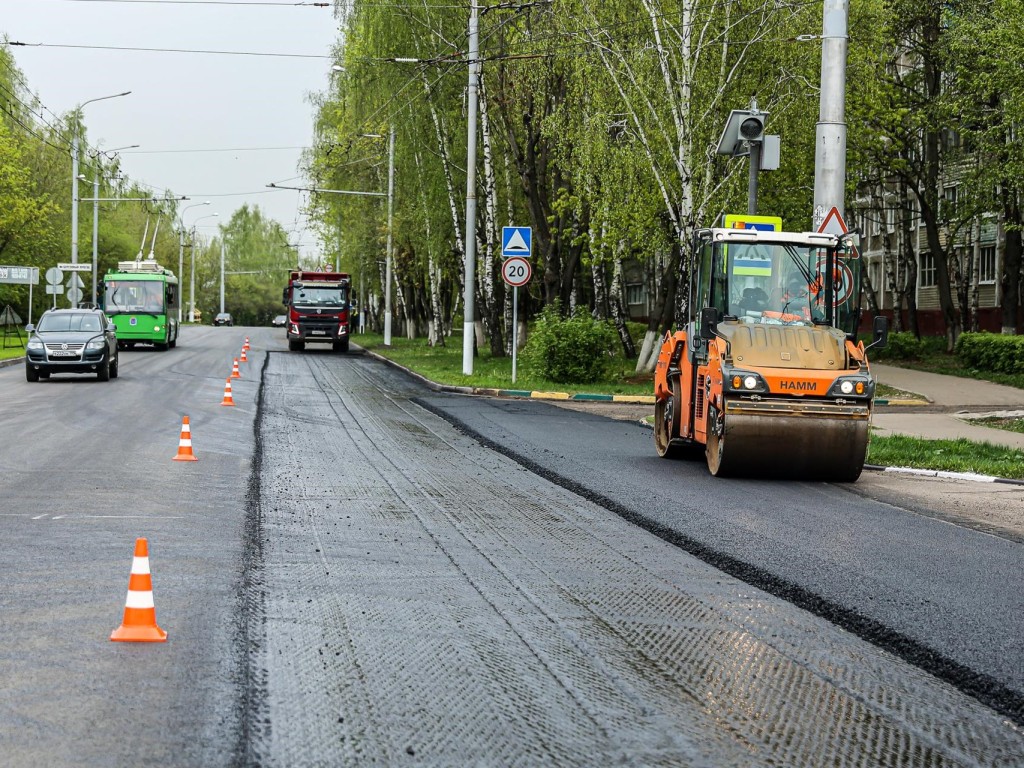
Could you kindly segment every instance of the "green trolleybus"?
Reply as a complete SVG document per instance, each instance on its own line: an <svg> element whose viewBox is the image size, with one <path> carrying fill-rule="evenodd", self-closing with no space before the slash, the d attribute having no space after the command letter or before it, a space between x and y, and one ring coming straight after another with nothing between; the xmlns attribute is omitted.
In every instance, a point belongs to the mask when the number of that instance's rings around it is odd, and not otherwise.
<svg viewBox="0 0 1024 768"><path fill-rule="evenodd" d="M179 329L178 324L179 288L177 276L152 260L120 261L116 270L111 269L103 277L103 309L115 325L118 343L121 348L132 347L139 343L152 344L159 350L176 347Z"/></svg>

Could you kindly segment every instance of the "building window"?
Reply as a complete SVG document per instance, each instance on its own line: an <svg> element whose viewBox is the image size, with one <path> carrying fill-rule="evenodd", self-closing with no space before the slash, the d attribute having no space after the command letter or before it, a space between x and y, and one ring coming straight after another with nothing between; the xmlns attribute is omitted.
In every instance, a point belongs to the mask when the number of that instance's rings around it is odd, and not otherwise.
<svg viewBox="0 0 1024 768"><path fill-rule="evenodd" d="M942 213L947 218L952 218L955 214L957 203L957 196L958 188L955 186L946 186L943 191L943 206Z"/></svg>
<svg viewBox="0 0 1024 768"><path fill-rule="evenodd" d="M933 287L937 285L936 276L936 270L934 257L929 253L921 253L919 263L919 273L920 285L922 288Z"/></svg>
<svg viewBox="0 0 1024 768"><path fill-rule="evenodd" d="M643 284L628 284L626 287L626 296L627 304L631 306L645 304L644 289Z"/></svg>
<svg viewBox="0 0 1024 768"><path fill-rule="evenodd" d="M982 283L994 283L996 280L996 249L995 245L981 246L980 252L979 275L979 281Z"/></svg>
<svg viewBox="0 0 1024 768"><path fill-rule="evenodd" d="M896 230L896 208L893 206L888 206L885 208L886 230L889 233L894 233Z"/></svg>

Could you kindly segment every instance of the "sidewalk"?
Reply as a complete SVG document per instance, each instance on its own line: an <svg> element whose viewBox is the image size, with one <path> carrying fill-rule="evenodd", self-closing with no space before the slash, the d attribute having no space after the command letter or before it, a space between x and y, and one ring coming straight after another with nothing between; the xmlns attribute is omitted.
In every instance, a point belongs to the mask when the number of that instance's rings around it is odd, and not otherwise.
<svg viewBox="0 0 1024 768"><path fill-rule="evenodd" d="M965 413L975 417L989 415L1024 415L1024 390L981 381L912 370L873 363L872 370L880 383L894 388L924 396L931 406L942 407L943 412L919 411L912 406L875 407L872 424L879 435L899 434L926 439L964 439L1024 450L1024 434L973 424L964 419Z"/></svg>

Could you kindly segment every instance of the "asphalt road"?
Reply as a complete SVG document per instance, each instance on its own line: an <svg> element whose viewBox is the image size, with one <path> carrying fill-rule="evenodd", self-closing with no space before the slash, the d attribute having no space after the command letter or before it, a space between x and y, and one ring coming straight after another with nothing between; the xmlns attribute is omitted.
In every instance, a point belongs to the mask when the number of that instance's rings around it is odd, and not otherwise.
<svg viewBox="0 0 1024 768"><path fill-rule="evenodd" d="M496 401L439 395L366 357L287 353L277 329L189 328L177 350L125 352L120 379L104 385L78 376L27 385L21 367L0 369L0 422L8 439L0 443L3 502L0 537L0 763L14 765L340 765L349 764L1008 765L1024 753L1024 736L1004 716L1019 718L1021 544L826 485L715 480L702 465L656 459L648 432L627 423L523 401ZM158 623L170 634L167 644L128 645L106 639L120 622L135 537L149 537ZM225 378L247 332L253 337L251 360L233 383L234 409L221 406ZM197 463L174 462L182 415L190 415ZM846 622L870 643L833 625ZM1003 716L961 691L971 690Z"/></svg>
<svg viewBox="0 0 1024 768"><path fill-rule="evenodd" d="M650 432L627 422L611 425L600 415L570 412L543 402L428 395L422 401L485 440L492 447L514 457L558 483L619 512L624 517L756 586L793 601L996 704L999 700L1020 719L1024 712L1024 549L1018 536L975 530L931 511L858 496L854 485L713 478L702 460L665 461L654 454Z"/></svg>

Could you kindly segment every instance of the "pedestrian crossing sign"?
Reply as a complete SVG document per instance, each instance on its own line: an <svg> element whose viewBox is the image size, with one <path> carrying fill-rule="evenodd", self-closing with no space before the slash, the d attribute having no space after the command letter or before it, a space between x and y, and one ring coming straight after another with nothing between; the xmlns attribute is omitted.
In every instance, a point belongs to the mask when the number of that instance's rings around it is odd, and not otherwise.
<svg viewBox="0 0 1024 768"><path fill-rule="evenodd" d="M532 254L532 229L528 227L503 226L502 237L502 258L517 257L529 258Z"/></svg>

